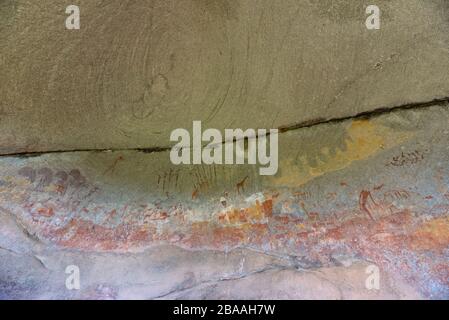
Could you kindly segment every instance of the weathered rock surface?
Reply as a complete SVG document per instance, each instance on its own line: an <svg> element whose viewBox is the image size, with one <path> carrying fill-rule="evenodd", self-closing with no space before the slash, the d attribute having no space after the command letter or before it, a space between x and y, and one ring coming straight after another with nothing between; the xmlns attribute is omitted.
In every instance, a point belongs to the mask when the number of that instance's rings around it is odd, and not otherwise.
<svg viewBox="0 0 449 320"><path fill-rule="evenodd" d="M380 116L294 130L279 134L281 164L279 173L275 177L261 176L252 166L173 166L168 160L169 152L82 152L47 154L31 157L3 157L0 161L0 208L3 220L0 244L4 258L0 270L4 297L147 298L448 298L449 193L448 146L448 106L436 106L418 110L395 111ZM82 273L82 290L74 293L65 289L65 267L72 264L79 266ZM367 268L370 264L380 268L380 290L366 290Z"/></svg>
<svg viewBox="0 0 449 320"><path fill-rule="evenodd" d="M363 0L265 0L261 1L233 0L169 0L76 0L81 12L81 30L65 30L66 2L55 0L6 0L0 4L0 147L1 153L59 150L151 148L168 146L170 132L176 128L191 128L192 120L201 120L210 128L275 128L314 120L348 116L374 109L430 100L449 96L449 20L449 8L446 0L377 0L376 4L382 9L382 28L376 32L365 28L365 8L373 1Z"/></svg>
<svg viewBox="0 0 449 320"><path fill-rule="evenodd" d="M183 1L79 0L82 30L69 32L64 25L66 3L59 1L5 0L0 3L0 299L406 299L449 299L449 68L449 7L446 0L376 0L382 11L382 29L370 32L364 27L366 1L271 1ZM209 128L279 128L279 170L275 176L261 176L256 165L173 165L165 148L173 128L191 128L193 120L200 120ZM80 290L68 290L66 267L77 266L80 272ZM373 271L379 270L379 287L372 287Z"/></svg>

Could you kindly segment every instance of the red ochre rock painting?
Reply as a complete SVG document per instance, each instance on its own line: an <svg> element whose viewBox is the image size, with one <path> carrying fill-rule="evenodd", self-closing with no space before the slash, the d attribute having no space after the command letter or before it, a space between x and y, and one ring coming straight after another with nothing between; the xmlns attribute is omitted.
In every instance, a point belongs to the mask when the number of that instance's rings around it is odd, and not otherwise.
<svg viewBox="0 0 449 320"><path fill-rule="evenodd" d="M46 206L40 202L38 209L23 206L28 210L28 216L23 216L26 227L40 238L66 248L85 250L124 252L130 252L142 250L150 246L167 243L194 250L206 249L225 250L242 247L308 258L311 266L330 266L335 264L334 255L345 254L362 257L381 267L400 274L408 280L421 283L424 291L428 286L425 277L419 278L420 271L426 269L426 275L441 285L448 284L449 263L441 258L441 252L449 247L449 218L447 214L436 217L424 217L409 210L398 210L377 200L367 191L360 191L360 208L355 207L336 219L334 214L322 214L317 218L306 217L300 218L272 211L278 197L268 199L243 208L227 208L212 214L213 218L207 221L189 221L182 208L162 209L149 209L143 204L140 210L134 211L126 207L114 209L106 212L97 211L96 215L105 216L105 224L96 223L89 219L90 211L85 208L81 211L84 215L72 218L66 222L57 224L53 221L55 206ZM115 216L123 217L117 225L108 225L107 221ZM131 211L145 217L141 220L131 217Z"/></svg>
<svg viewBox="0 0 449 320"><path fill-rule="evenodd" d="M242 205L230 206L234 199L228 197L225 205L217 199L217 206L209 205L209 211L195 207L195 203L156 200L146 203L99 203L97 196L102 192L100 187L90 184L77 169L52 175L53 170L37 171L28 168L20 170L21 178L9 179L9 185L0 192L0 206L17 216L28 232L44 242L55 244L63 248L100 252L139 252L153 246L169 244L190 250L202 250L206 249L228 251L237 248L248 248L272 254L290 256L298 259L301 268L313 268L339 265L339 256L353 257L372 262L384 270L399 275L410 283L415 283L423 295L445 294L448 287L449 263L444 252L449 246L449 205L444 203L434 204L428 207L406 208L397 205L397 201L414 197L422 199L422 195L412 193L402 189L390 189L384 184L356 192L358 201L338 203L331 207L336 209L328 212L318 205L312 205L313 195L304 191L274 190L260 192ZM340 193L350 192L345 184L342 190L336 190L328 201L335 201Z"/></svg>

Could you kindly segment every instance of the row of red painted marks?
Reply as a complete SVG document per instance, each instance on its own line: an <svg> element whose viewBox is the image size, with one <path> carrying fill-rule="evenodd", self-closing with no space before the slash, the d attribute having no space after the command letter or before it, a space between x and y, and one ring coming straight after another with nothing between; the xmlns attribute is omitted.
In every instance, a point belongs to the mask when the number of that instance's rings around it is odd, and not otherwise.
<svg viewBox="0 0 449 320"><path fill-rule="evenodd" d="M235 224L259 222L271 217L272 217L273 213L273 202L272 198L261 202L258 200L256 200L254 205L246 208L232 208L224 210L225 211L218 214L218 219L220 223L229 224Z"/></svg>
<svg viewBox="0 0 449 320"><path fill-rule="evenodd" d="M236 247L247 246L261 250L304 256L314 265L334 265L333 254L348 254L372 261L384 270L397 273L404 277L411 283L418 283L424 294L431 294L435 287L448 286L449 272L449 261L444 253L449 247L449 216L445 215L427 220L421 219L417 214L407 211L400 211L380 216L374 220L360 214L339 224L334 224L317 221L309 225L288 216L269 215L269 210L265 212L261 204L257 214L263 214L263 219L259 222L254 220L243 222L239 220L239 225L232 225L225 221L221 224L207 221L191 223L183 226L166 224L159 231L157 225L149 222L141 225L122 223L115 227L105 227L83 219L74 219L60 229L49 225L40 225L41 236L64 247L88 250L126 252L142 249L153 244L172 244L191 249L209 249L228 250ZM433 289L429 287L428 278L432 279Z"/></svg>
<svg viewBox="0 0 449 320"><path fill-rule="evenodd" d="M64 226L59 228L43 220L33 221L39 224L39 228L46 231L41 234L65 246L85 249L94 248L102 250L124 250L134 247L143 247L152 242L166 241L179 243L193 248L198 247L207 247L222 248L243 245L264 245L269 244L275 248L278 241L283 246L282 240L287 240L291 243L302 243L307 240L319 238L325 241L328 234L330 239L339 241L347 238L350 233L359 234L361 229L363 235L367 233L383 233L378 228L387 218L391 225L403 212L392 206L385 207L377 203L375 199L368 193L362 192L360 198L360 211L355 208L349 212L346 219L334 219L332 215L326 215L327 218L315 219L305 219L273 213L273 199L264 200L261 204L258 200L253 206L240 209L228 209L218 213L216 218L206 221L192 222L185 218L182 210L170 211L154 211L142 207L142 211L147 213L144 220L137 223L123 219L118 225L107 227L108 223L98 224L82 217L76 217ZM406 216L409 220L399 220L395 225L400 231L409 234L410 229L421 222L418 214L415 220L411 214ZM49 216L53 209L44 207L38 210L38 214ZM105 221L112 219L117 215L117 210L112 210L105 217ZM441 211L439 217L447 217L448 213ZM369 223L369 232L363 229L368 228ZM366 215L360 215L365 211ZM347 231L342 234L341 230Z"/></svg>
<svg viewBox="0 0 449 320"><path fill-rule="evenodd" d="M301 254L322 265L332 264L332 257L334 253L346 252L369 259L386 269L392 268L402 273L412 281L423 278L421 273L426 273L441 285L447 284L449 272L448 261L443 252L449 248L449 204L440 203L420 212L414 212L398 209L392 202L417 196L400 189L383 191L383 185L375 187L372 191L362 190L359 194L359 205L352 208L345 208L344 215L339 215L336 219L334 213L320 214L307 210L307 199L302 195L299 204L306 214L305 218L283 215L273 209L276 202L282 202L278 194L274 193L262 200L256 200L254 204L245 208L227 209L216 213L215 218L205 221L193 222L186 218L185 209L181 206L173 206L168 209L158 205L151 209L144 205L132 208L114 209L106 212L104 208L98 208L104 219L102 223L95 223L86 217L95 212L81 206L80 214L61 227L52 223L53 217L60 208L49 206L47 202L41 202L37 205L32 202L23 205L31 218L27 226L38 231L39 236L65 247L88 250L109 251L127 251L141 249L152 244L171 243L194 249L210 248L223 250L241 246L249 246L265 250L279 251L294 255ZM79 210L81 203L70 202L71 210ZM108 222L118 216L118 224L111 226ZM92 186L81 184L77 188L90 190ZM61 206L67 210L67 202L62 202ZM144 220L136 220L134 214L139 217L144 216ZM51 188L51 182L45 186ZM44 219L34 219L38 216ZM36 185L40 188L40 182Z"/></svg>
<svg viewBox="0 0 449 320"><path fill-rule="evenodd" d="M444 257L444 250L449 249L449 219L447 215L426 220L421 219L415 214L409 211L401 211L385 215L374 220L360 215L337 225L332 226L318 222L314 223L314 229L305 230L303 226L288 217L266 216L267 222L243 223L237 226L215 224L206 221L193 223L183 230L173 230L169 227L160 233L155 225L132 225L122 224L114 228L109 228L84 220L73 220L61 229L45 229L45 236L63 246L88 250L127 251L142 248L149 244L164 243L172 243L192 249L202 249L207 248L223 250L241 246L248 246L265 250L305 256L316 264L323 265L333 265L332 255L336 253L347 253L369 259L383 268L399 272L411 281L419 279L424 269L429 273L425 276L431 277L441 285L448 285L449 267L448 261Z"/></svg>
<svg viewBox="0 0 449 320"><path fill-rule="evenodd" d="M114 220L118 221L115 227L120 236L114 236L113 232L108 232L112 238L127 239L127 237L120 234L120 226L127 226L126 229L131 229L142 226L149 230L158 229L158 235L149 237L143 237L142 244L134 243L133 245L146 245L148 240L164 238L164 233L169 234L182 230L189 229L189 222L184 219L183 212L185 208L175 205L168 208L159 207L147 208L146 204L139 208L129 209L125 206L120 209L113 209L109 210L100 206L89 208L82 206L82 202L77 199L69 202L58 202L59 197L54 197L53 201L41 202L26 202L23 208L30 213L34 221L44 218L42 225L46 225L45 218L49 218L49 224L46 229L51 230L55 228L51 226L51 219L58 210L78 211L80 214L75 217L74 221L84 221L90 224L89 215L102 216L102 222L93 225L99 228L106 228ZM262 201L256 200L255 205L244 208L228 209L217 214L217 221L206 221L207 229L215 229L215 223L236 232L230 232L231 238L235 238L234 234L242 234L241 230L249 229L247 225L254 225L263 230L261 226L271 224L270 232L281 238L286 234L293 235L296 230L291 230L293 226L299 226L307 232L319 228L333 226L338 221L353 217L357 212L357 208L348 208L338 213L324 215L324 219L320 217L319 213L307 210L305 201L299 201L299 205L306 215L306 219L296 218L286 215L273 214L273 202L278 198L279 194L271 194L271 199ZM369 191L361 191L359 199L359 210L372 221L381 216L392 214L399 210L391 203L395 200L410 198L410 192L403 190L384 191L382 199L375 199ZM85 188L90 190L88 195L98 188L87 185L86 180L78 170L72 170L68 173L59 170L55 175L51 169L36 170L27 167L18 171L21 175L27 177L31 183L35 182L38 175L44 176L36 185L40 188L44 179L46 188L51 186L51 181L56 178L56 185L61 186L71 185L79 189ZM160 228L160 221L168 222L169 228ZM302 193L298 195L302 200L307 194ZM178 233L175 239L186 238ZM383 186L373 188L377 191L381 190ZM443 205L439 205L439 209L448 208ZM140 234L148 231L139 231ZM192 234L187 230L186 234Z"/></svg>
<svg viewBox="0 0 449 320"><path fill-rule="evenodd" d="M88 184L86 179L77 168L69 171L58 170L56 171L46 167L38 169L29 167L25 167L18 171L19 175L29 180L32 191L41 191L51 194L55 194L51 197L53 204L50 200L47 207L43 207L42 203L27 202L28 209L32 210L35 216L52 217L54 213L59 208L70 208L71 211L82 211L86 213L92 211L99 212L102 208L89 208L82 203L89 203L89 198L96 193L99 189L93 185ZM383 191L383 197L379 198L375 200L370 191L361 191L359 205L361 211L373 220L376 212L394 211L392 203L398 201L406 200L411 197L422 198L419 194L413 194L409 191L401 189ZM311 192L294 192L293 195L304 213L308 219L315 220L321 218L317 210L309 210L305 203L312 198ZM229 223L235 222L236 219L244 221L248 219L248 213L232 212L222 216L223 220ZM158 212L149 214L149 219L163 220L164 218L168 218L168 213L158 209ZM325 195L326 201L334 203L337 197L337 192L331 192ZM243 189L248 177L246 177L238 183L236 189L238 195ZM384 188L384 184L373 188L376 192ZM433 199L433 195L426 195L424 199L429 200ZM348 183L342 181L341 185L347 187ZM121 216L126 216L126 213L121 212ZM448 192L444 196L449 199ZM289 203L284 203L286 209ZM271 196L275 199L275 194ZM338 208L338 203L334 205ZM297 209L293 208L293 212Z"/></svg>

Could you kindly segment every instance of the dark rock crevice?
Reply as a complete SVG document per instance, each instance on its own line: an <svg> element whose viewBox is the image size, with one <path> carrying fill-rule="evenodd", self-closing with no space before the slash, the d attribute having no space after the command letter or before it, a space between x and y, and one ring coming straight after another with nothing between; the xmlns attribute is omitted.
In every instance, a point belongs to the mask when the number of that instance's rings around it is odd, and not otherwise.
<svg viewBox="0 0 449 320"><path fill-rule="evenodd" d="M324 125L341 123L346 121L368 119L383 115L390 113L407 110L420 110L436 106L447 107L449 106L449 96L435 99L428 101L407 103L395 106L387 107L382 107L376 108L371 111L363 112L343 117L331 118L320 118L303 122L295 123L278 127L279 132L281 133ZM127 148L113 149L109 148L89 149L46 150L48 151L29 152L7 153L0 154L0 157L16 157L20 158L37 157L47 154L69 153L84 152L124 152L133 151L142 152L148 154L164 152L170 151L171 147L169 146L165 146L161 147L135 148Z"/></svg>

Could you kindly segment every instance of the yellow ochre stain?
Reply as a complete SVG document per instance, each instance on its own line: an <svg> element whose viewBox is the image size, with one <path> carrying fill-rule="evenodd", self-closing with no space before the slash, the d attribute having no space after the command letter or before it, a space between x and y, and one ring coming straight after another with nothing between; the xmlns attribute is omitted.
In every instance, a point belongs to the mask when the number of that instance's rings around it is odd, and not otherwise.
<svg viewBox="0 0 449 320"><path fill-rule="evenodd" d="M293 187L301 186L315 178L323 175L327 173L343 169L347 167L354 161L367 159L380 151L388 149L398 145L406 141L412 137L414 133L403 131L401 132L374 122L370 120L355 120L347 127L347 137L345 140L346 150L337 150L334 156L328 157L326 161L317 160L317 166L310 166L307 161L305 156L300 158L302 164L296 164L293 159L289 159L281 160L282 175L279 177L273 177L274 183L278 185ZM329 155L329 147L324 147L320 150L323 155Z"/></svg>

